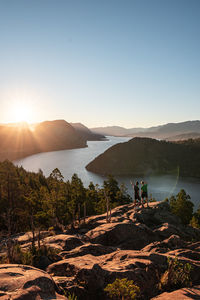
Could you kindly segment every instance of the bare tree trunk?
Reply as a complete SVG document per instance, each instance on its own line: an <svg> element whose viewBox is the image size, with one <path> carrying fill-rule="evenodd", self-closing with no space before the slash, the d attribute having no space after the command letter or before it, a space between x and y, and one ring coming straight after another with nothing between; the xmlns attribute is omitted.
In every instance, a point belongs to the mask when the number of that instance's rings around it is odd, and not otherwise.
<svg viewBox="0 0 200 300"><path fill-rule="evenodd" d="M38 236L38 249L40 249L41 245L40 243L41 239L40 233L40 229L39 227Z"/></svg>
<svg viewBox="0 0 200 300"><path fill-rule="evenodd" d="M80 202L78 205L78 221L80 225Z"/></svg>
<svg viewBox="0 0 200 300"><path fill-rule="evenodd" d="M7 249L7 254L9 262L10 263L12 263L12 247L11 232L11 210L9 207L8 212L7 220L8 222L8 234Z"/></svg>
<svg viewBox="0 0 200 300"><path fill-rule="evenodd" d="M35 246L35 230L34 221L33 214L31 211L31 224L32 238L32 250L34 250Z"/></svg>
<svg viewBox="0 0 200 300"><path fill-rule="evenodd" d="M86 216L86 203L84 201L84 222L85 224Z"/></svg>
<svg viewBox="0 0 200 300"><path fill-rule="evenodd" d="M106 192L104 192L105 197L106 201L106 214L107 212L106 217L106 221L108 224L109 220L109 202L108 198L106 194Z"/></svg>
<svg viewBox="0 0 200 300"><path fill-rule="evenodd" d="M73 211L73 215L72 228L75 228L75 211Z"/></svg>
<svg viewBox="0 0 200 300"><path fill-rule="evenodd" d="M9 263L12 263L12 243L11 239L12 231L12 223L11 225L12 219L12 207L10 191L10 178L8 173L7 176L7 189L8 205L9 205L8 210L7 218L8 226L8 235L7 250Z"/></svg>

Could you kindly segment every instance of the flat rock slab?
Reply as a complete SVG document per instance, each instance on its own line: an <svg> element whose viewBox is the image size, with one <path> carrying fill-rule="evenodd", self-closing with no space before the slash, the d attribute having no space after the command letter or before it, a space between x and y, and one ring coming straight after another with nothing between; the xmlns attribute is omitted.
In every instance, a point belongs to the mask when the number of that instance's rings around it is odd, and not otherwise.
<svg viewBox="0 0 200 300"><path fill-rule="evenodd" d="M67 258L84 256L85 255L90 254L94 256L99 256L114 252L115 250L116 252L116 248L112 247L105 246L98 244L93 244L87 243L70 251L63 251L58 254L64 259L68 259Z"/></svg>
<svg viewBox="0 0 200 300"><path fill-rule="evenodd" d="M170 300L174 299L179 300L185 300L194 299L199 300L200 298L200 285L198 286L197 286L189 288L184 288L171 292L167 292L163 293L158 296L154 298L151 299L153 300Z"/></svg>
<svg viewBox="0 0 200 300"><path fill-rule="evenodd" d="M146 245L156 240L156 235L148 227L143 224L121 223L108 223L101 225L90 231L86 235L89 239L91 243L95 243L100 244L106 246L116 246L122 248L120 249L137 250L142 249Z"/></svg>
<svg viewBox="0 0 200 300"><path fill-rule="evenodd" d="M51 299L65 299L67 298L57 294L55 290L55 284L50 275L45 272L30 266L20 265L2 264L4 265L0 265L0 298L3 300L11 299L20 300L33 300L46 299L44 300Z"/></svg>
<svg viewBox="0 0 200 300"><path fill-rule="evenodd" d="M78 237L71 235L61 234L53 236L47 237L42 241L48 246L57 249L69 251L73 249L82 245L83 243Z"/></svg>

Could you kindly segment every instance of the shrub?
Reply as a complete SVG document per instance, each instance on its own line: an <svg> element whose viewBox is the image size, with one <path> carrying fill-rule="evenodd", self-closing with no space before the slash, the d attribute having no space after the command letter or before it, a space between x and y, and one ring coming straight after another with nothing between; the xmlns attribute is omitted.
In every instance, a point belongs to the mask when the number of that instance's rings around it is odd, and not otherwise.
<svg viewBox="0 0 200 300"><path fill-rule="evenodd" d="M170 199L170 206L171 212L180 218L182 223L185 225L189 224L193 214L193 208L194 204L190 201L190 196L186 194L186 193L183 189L175 196L177 197L172 196Z"/></svg>
<svg viewBox="0 0 200 300"><path fill-rule="evenodd" d="M115 298L125 300L134 300L139 293L140 291L139 287L135 285L134 284L133 280L129 280L126 278L121 279L117 278L116 279L112 284L108 284L104 290L108 293L111 298Z"/></svg>
<svg viewBox="0 0 200 300"><path fill-rule="evenodd" d="M200 206L198 209L194 214L190 222L190 225L195 228L200 228Z"/></svg>
<svg viewBox="0 0 200 300"><path fill-rule="evenodd" d="M159 288L162 289L166 290L170 290L174 288L178 288L191 286L192 282L191 281L191 277L190 275L192 268L191 264L187 263L183 263L179 261L177 257L173 258L168 258L168 268L162 276L160 282Z"/></svg>
<svg viewBox="0 0 200 300"><path fill-rule="evenodd" d="M200 228L200 224L199 220L196 215L193 215L192 220L191 218L190 225L194 228Z"/></svg>
<svg viewBox="0 0 200 300"><path fill-rule="evenodd" d="M74 293L72 294L69 293L67 297L68 297L68 300L77 300L77 296L74 295Z"/></svg>

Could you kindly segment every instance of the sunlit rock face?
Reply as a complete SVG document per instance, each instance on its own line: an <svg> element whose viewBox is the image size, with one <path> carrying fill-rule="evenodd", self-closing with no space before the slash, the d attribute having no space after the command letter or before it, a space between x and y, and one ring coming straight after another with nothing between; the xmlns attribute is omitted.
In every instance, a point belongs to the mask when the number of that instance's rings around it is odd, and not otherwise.
<svg viewBox="0 0 200 300"><path fill-rule="evenodd" d="M55 291L55 284L52 279L47 273L35 268L30 266L20 265L8 265L4 264L0 266L0 298L6 300L10 299L21 300L47 299L67 299Z"/></svg>
<svg viewBox="0 0 200 300"><path fill-rule="evenodd" d="M65 250L60 252L62 259L48 266L47 272L51 274L56 282L60 287L78 295L79 299L107 299L104 289L107 284L112 282L117 278L126 278L131 279L140 287L141 291L139 299L150 299L160 293L158 287L161 276L164 274L168 267L168 257L176 258L176 256L184 263L189 262L193 268L191 275L193 284L200 282L200 230L183 226L178 218L171 214L167 203L150 203L150 208L135 210L131 204L118 207L112 210L110 223L106 223L106 214L91 217L87 218L86 223L76 229L76 237L80 239L83 244L68 251Z"/></svg>
<svg viewBox="0 0 200 300"><path fill-rule="evenodd" d="M165 292L154 298L151 299L154 300L170 300L174 299L179 300L199 299L200 299L200 285L197 286L186 288L179 289L175 291L171 292Z"/></svg>
<svg viewBox="0 0 200 300"><path fill-rule="evenodd" d="M91 300L96 299L107 300L108 296L104 291L105 287L117 278L127 278L134 281L141 291L138 299L143 300L152 299L163 292L158 288L161 278L168 268L168 258L178 258L182 264L188 263L192 266L191 281L194 286L198 286L200 282L200 230L187 226L183 226L180 221L170 212L168 203L149 203L150 208L135 209L132 204L117 207L111 211L111 217L108 223L106 214L89 217L82 223L61 233L41 232L42 239L41 243L56 250L57 254L53 261L49 260L44 272L29 266L24 267L13 265L6 266L2 265L2 270L0 274L0 290L5 297L9 288L11 294L16 292L16 287L22 295L39 292L44 298L32 298L36 299L48 299L46 295L54 293L54 297L58 297L54 289L53 279L57 287L56 292L69 293L77 295L79 300ZM25 249L31 245L30 233L15 236L15 240ZM185 295L185 288L172 295ZM169 290L161 296L166 297L171 295ZM200 296L199 289L195 287L196 295ZM25 285L27 275L30 283ZM157 298L165 300L169 298Z"/></svg>

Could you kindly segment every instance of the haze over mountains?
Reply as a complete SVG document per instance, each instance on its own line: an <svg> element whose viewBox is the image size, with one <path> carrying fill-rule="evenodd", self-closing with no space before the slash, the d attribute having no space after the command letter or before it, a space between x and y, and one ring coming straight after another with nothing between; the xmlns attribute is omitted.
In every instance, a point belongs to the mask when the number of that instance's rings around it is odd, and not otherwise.
<svg viewBox="0 0 200 300"><path fill-rule="evenodd" d="M125 136L136 137L149 137L158 139L173 140L182 140L190 138L200 138L200 121L190 121L179 123L171 123L164 125L148 128L136 128L128 129L116 126L103 128L89 129L81 123L69 123L64 120L56 120L52 121L46 121L36 124L30 126L26 123L18 124L0 124L0 160L8 159L13 160L37 153L44 152L85 147L87 146L87 141L97 141L105 139L105 135Z"/></svg>
<svg viewBox="0 0 200 300"><path fill-rule="evenodd" d="M13 160L27 156L37 153L44 152L61 150L85 147L87 146L87 140L99 140L104 137L101 135L91 133L89 129L87 130L85 126L84 131L75 126L74 127L70 124L64 120L57 120L53 121L47 121L30 126L26 123L18 124L14 124L0 125L0 159L1 161L6 159Z"/></svg>
<svg viewBox="0 0 200 300"><path fill-rule="evenodd" d="M128 129L121 127L117 126L101 127L95 128L91 128L91 131L102 134L107 135L121 136L140 137L149 137L153 138L164 139L177 140L180 135L180 139L187 138L199 137L200 135L200 123L199 119L194 121L189 121L177 123L170 123L163 125L147 128L132 128ZM184 135L186 136L181 136Z"/></svg>
<svg viewBox="0 0 200 300"><path fill-rule="evenodd" d="M79 133L86 138L86 140L90 141L94 141L95 139L95 141L105 139L105 136L102 134L92 132L91 130L81 123L70 123L78 132L79 130Z"/></svg>

